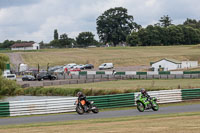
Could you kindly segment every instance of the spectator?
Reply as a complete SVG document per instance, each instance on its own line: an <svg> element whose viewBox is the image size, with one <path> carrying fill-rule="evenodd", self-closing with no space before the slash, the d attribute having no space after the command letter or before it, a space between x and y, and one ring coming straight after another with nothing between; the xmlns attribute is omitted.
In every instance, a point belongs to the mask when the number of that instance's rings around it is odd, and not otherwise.
<svg viewBox="0 0 200 133"><path fill-rule="evenodd" d="M116 73L115 69L113 69L112 75L115 75Z"/></svg>

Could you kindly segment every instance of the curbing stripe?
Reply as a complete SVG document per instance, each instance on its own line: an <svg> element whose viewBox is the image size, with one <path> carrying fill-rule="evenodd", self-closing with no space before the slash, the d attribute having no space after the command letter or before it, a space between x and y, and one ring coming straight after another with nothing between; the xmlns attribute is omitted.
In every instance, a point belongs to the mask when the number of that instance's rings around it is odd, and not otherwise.
<svg viewBox="0 0 200 133"><path fill-rule="evenodd" d="M147 72L136 72L137 75L147 75Z"/></svg>
<svg viewBox="0 0 200 133"><path fill-rule="evenodd" d="M155 71L151 71L153 72L147 72L147 75L158 75L159 73Z"/></svg>
<svg viewBox="0 0 200 133"><path fill-rule="evenodd" d="M111 71L105 71L105 75L112 75L114 73Z"/></svg>
<svg viewBox="0 0 200 133"><path fill-rule="evenodd" d="M183 74L183 71L171 71L170 74Z"/></svg>
<svg viewBox="0 0 200 133"><path fill-rule="evenodd" d="M96 75L96 71L87 71L87 74L90 75Z"/></svg>
<svg viewBox="0 0 200 133"><path fill-rule="evenodd" d="M127 71L126 70L125 75L136 75L136 71Z"/></svg>

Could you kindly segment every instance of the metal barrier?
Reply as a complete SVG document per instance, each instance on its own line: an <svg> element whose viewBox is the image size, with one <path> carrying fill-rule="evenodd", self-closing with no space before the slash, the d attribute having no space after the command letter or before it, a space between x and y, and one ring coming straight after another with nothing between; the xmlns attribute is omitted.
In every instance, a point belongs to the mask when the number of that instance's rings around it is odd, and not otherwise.
<svg viewBox="0 0 200 133"><path fill-rule="evenodd" d="M0 102L0 117L3 116L10 116L9 106L9 102Z"/></svg>
<svg viewBox="0 0 200 133"><path fill-rule="evenodd" d="M75 106L74 104L77 98L76 97L73 97L69 98L48 99L42 100L36 100L16 101L4 102L0 102L0 117L3 116L16 116L25 115L42 114L57 113L70 112L74 112L75 110ZM135 93L118 94L112 95L95 96L91 96L87 97L88 100L93 101L94 101L98 108L109 108L135 106L136 96L140 93L138 92ZM196 99L200 99L200 89L176 89L174 90L167 90L153 91L149 91L148 93L151 97L155 97L158 99L158 103L167 103L180 102L186 100Z"/></svg>
<svg viewBox="0 0 200 133"><path fill-rule="evenodd" d="M99 109L100 108L108 108L119 107L123 107L134 106L135 102L135 97L134 93L128 93L126 94L119 94L111 95L95 96L91 96L87 98L90 101L94 101L95 105L97 105Z"/></svg>
<svg viewBox="0 0 200 133"><path fill-rule="evenodd" d="M70 98L65 98L51 99L39 100L35 100L17 101L13 101L9 102L10 110L9 108L10 114L10 116L28 115L39 114L59 113L66 112L70 112L75 111L75 107L74 103L76 99L77 98L74 97Z"/></svg>
<svg viewBox="0 0 200 133"><path fill-rule="evenodd" d="M153 91L149 91L148 94L152 97L156 97L158 101L158 103L170 103L177 102L181 102L182 100L181 90L180 89L176 89L174 90L167 90ZM141 93L138 92L134 94L136 95L136 96Z"/></svg>
<svg viewBox="0 0 200 133"><path fill-rule="evenodd" d="M185 89L181 90L182 92L182 99L185 100L196 99L200 99L200 89Z"/></svg>

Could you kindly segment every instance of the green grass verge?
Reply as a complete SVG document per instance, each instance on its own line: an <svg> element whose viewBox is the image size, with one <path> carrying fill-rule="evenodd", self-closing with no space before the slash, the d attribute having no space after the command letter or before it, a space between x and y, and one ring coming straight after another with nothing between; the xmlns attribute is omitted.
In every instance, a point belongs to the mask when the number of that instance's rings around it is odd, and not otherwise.
<svg viewBox="0 0 200 133"><path fill-rule="evenodd" d="M126 90L131 92L138 91L139 91L140 88L146 88L148 91L153 90L173 89L183 89L196 88L200 88L200 79L155 79L151 80L120 80L114 81L98 82L93 83L77 84L57 85L59 86L44 87L47 88L74 88L91 89L96 90L96 89L115 90L115 89L120 90Z"/></svg>

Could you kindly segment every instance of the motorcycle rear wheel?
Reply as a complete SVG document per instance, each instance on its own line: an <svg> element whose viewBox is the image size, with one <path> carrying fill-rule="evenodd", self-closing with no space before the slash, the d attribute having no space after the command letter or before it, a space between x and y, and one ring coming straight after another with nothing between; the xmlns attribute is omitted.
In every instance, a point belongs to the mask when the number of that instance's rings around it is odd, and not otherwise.
<svg viewBox="0 0 200 133"><path fill-rule="evenodd" d="M91 107L96 109L92 109L93 114L94 113L98 113L99 111L99 110L95 105L91 105L93 106Z"/></svg>
<svg viewBox="0 0 200 133"><path fill-rule="evenodd" d="M139 101L138 103L137 101L137 108L139 112L144 112L145 108L143 103Z"/></svg>

